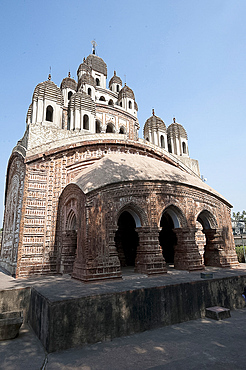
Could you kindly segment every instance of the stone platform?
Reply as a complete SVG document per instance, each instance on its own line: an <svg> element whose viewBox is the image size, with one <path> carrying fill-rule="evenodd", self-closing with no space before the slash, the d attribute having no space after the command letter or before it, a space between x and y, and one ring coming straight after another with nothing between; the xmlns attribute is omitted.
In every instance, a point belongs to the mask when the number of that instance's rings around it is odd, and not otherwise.
<svg viewBox="0 0 246 370"><path fill-rule="evenodd" d="M14 279L3 274L0 277L0 306L4 312L1 298L13 292L20 293L22 289L29 294L28 310L24 310L24 314L48 353L90 343L94 343L132 334L155 328L200 318L205 316L206 307L221 306L229 309L242 308L246 305L241 295L246 282L246 271L245 264L241 264L239 269L206 268L206 272L213 273L213 279L207 279L201 278L200 272L194 272L180 271L169 268L168 273L163 276L149 277L139 274L135 274L129 270L123 272L123 280L86 284L70 278L70 276L39 277L30 279ZM18 305L23 307L23 303L16 301Z"/></svg>

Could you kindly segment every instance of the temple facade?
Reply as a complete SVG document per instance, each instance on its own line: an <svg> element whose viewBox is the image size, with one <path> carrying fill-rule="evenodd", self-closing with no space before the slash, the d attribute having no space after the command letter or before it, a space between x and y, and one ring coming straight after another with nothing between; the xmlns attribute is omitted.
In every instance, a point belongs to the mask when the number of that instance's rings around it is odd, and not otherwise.
<svg viewBox="0 0 246 370"><path fill-rule="evenodd" d="M175 269L202 270L206 266L233 267L238 264L235 249L230 216L231 205L226 199L201 180L198 161L190 158L187 134L183 126L174 120L168 127L153 111L144 124L143 139L139 138L138 107L133 89L125 85L115 71L107 86L107 65L96 53L93 47L93 52L79 64L76 81L69 75L63 79L59 88L50 78L36 86L27 114L25 134L12 151L7 170L4 222L0 262L0 266L16 277L24 277L36 274L69 274L73 277L85 281L92 281L100 279L120 278L125 267L131 267L137 272L149 275L167 273L167 264L174 265Z"/></svg>

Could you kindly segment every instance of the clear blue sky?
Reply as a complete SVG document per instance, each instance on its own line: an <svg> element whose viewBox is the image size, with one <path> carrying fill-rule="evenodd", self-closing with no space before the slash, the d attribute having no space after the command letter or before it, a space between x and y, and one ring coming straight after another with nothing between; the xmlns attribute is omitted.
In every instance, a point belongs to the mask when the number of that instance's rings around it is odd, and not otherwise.
<svg viewBox="0 0 246 370"><path fill-rule="evenodd" d="M24 133L26 116L35 86L46 79L51 65L52 70L52 80L59 86L62 79L67 76L68 70L76 78L77 69L83 58L91 53L91 40L95 39L98 45L97 53L108 64L108 82L116 69L118 75L133 89L139 108L140 138L144 123L154 107L156 115L162 118L168 127L173 117L184 126L188 134L190 156L199 160L201 173L207 178L207 183L228 199L236 211L246 210L246 173L245 169L246 107L246 78L245 74L246 62L246 0L126 0L122 1L104 0L37 1L33 0L0 0L0 12L1 55L0 60L1 86L0 95L1 108L0 113L1 136L0 189L0 227L2 222L6 166L12 149Z"/></svg>

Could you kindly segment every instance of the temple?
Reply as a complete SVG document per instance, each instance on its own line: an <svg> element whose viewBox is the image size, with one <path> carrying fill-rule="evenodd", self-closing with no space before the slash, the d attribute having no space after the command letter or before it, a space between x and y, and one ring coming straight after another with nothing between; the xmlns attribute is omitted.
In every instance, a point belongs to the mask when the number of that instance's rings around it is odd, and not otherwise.
<svg viewBox="0 0 246 370"><path fill-rule="evenodd" d="M94 46L93 51L78 67L76 82L70 75L62 80L60 87L53 82L50 75L47 80L38 84L35 88L27 114L25 134L13 150L9 160L7 170L3 235L0 257L0 266L17 278L33 275L70 274L75 278L85 281L104 279L121 278L125 267L130 267L136 272L149 275L166 273L168 263L181 270L202 270L206 266L232 267L238 265L230 218L231 205L225 198L202 181L200 177L198 161L190 158L187 133L183 126L174 120L168 127L153 111L144 124L143 139L139 138L138 106L133 90L121 81L115 70L107 86L107 65L95 52Z"/></svg>

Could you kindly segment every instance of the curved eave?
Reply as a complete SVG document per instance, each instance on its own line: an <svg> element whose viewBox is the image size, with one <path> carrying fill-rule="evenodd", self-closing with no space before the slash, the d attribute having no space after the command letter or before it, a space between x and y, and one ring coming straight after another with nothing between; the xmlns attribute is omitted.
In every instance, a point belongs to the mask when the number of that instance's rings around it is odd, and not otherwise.
<svg viewBox="0 0 246 370"><path fill-rule="evenodd" d="M160 182L188 186L200 190L214 196L230 207L232 206L226 199L196 176L191 175L174 166L156 159L140 155L119 153L105 156L79 174L72 182L79 186L85 194L92 192L101 188L119 183L138 182L142 181L149 182Z"/></svg>

